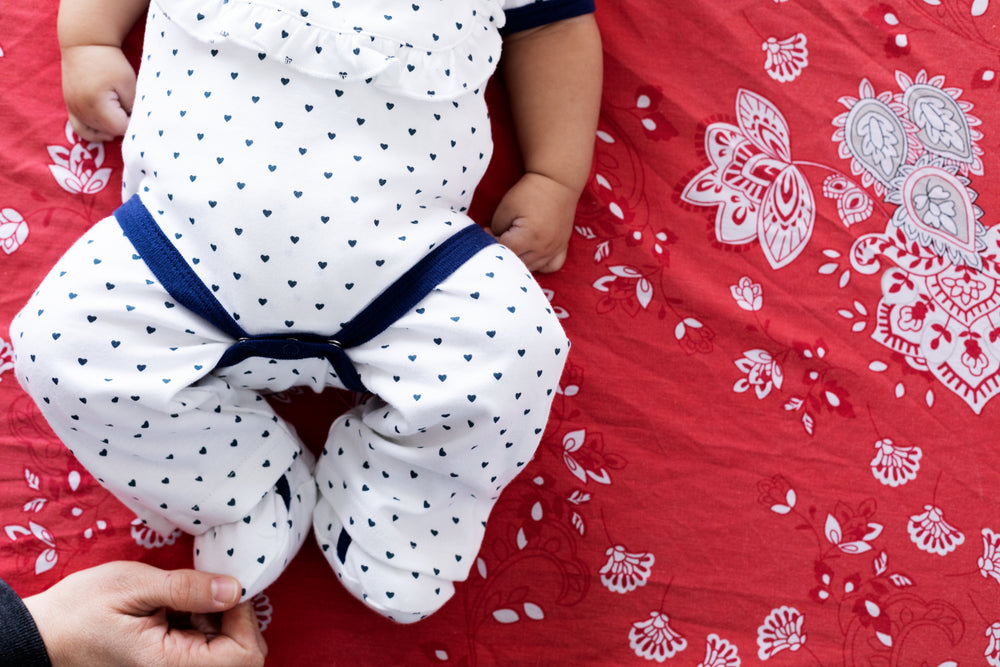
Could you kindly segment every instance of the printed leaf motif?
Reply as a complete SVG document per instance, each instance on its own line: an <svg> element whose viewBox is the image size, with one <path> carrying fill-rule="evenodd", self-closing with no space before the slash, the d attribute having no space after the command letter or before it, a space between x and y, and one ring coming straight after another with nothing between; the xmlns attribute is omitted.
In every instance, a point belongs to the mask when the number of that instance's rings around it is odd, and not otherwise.
<svg viewBox="0 0 1000 667"><path fill-rule="evenodd" d="M48 500L44 498L35 498L24 505L23 510L25 512L40 512L44 507Z"/></svg>
<svg viewBox="0 0 1000 667"><path fill-rule="evenodd" d="M881 575L886 571L887 567L887 555L885 552L881 552L877 558L873 562L874 568L876 575Z"/></svg>
<svg viewBox="0 0 1000 667"><path fill-rule="evenodd" d="M971 163L975 157L973 150L974 141L968 125L968 119L956 100L938 86L920 83L907 87L904 94L904 102L908 105L910 120L920 128L919 137L925 148L934 153L965 163Z"/></svg>
<svg viewBox="0 0 1000 667"><path fill-rule="evenodd" d="M809 413L807 412L802 415L802 423L803 427L807 434L811 436L815 435L815 418Z"/></svg>
<svg viewBox="0 0 1000 667"><path fill-rule="evenodd" d="M30 535L31 531L24 527L19 525L9 525L5 527L5 533L10 541L15 541L22 536Z"/></svg>
<svg viewBox="0 0 1000 667"><path fill-rule="evenodd" d="M652 286L648 280L644 278L640 278L637 282L636 287L636 295L639 302L643 309L647 308L652 299L653 294L653 290Z"/></svg>
<svg viewBox="0 0 1000 667"><path fill-rule="evenodd" d="M775 503L770 506L771 511L781 515L789 514L795 506L797 498L794 489L788 488L785 497L784 502L779 502Z"/></svg>
<svg viewBox="0 0 1000 667"><path fill-rule="evenodd" d="M811 237L815 215L815 203L808 183L797 168L791 165L781 172L765 194L758 223L759 237L765 255L773 268L779 269L791 263L803 250Z"/></svg>
<svg viewBox="0 0 1000 667"><path fill-rule="evenodd" d="M759 95L748 90L742 89L737 93L736 108L739 125L744 134L756 146L768 155L784 162L791 162L791 155L788 125L782 114L770 101Z"/></svg>
<svg viewBox="0 0 1000 667"><path fill-rule="evenodd" d="M49 548L42 551L36 559L35 568L35 574L38 575L42 574L52 569L58 561L58 556L54 548Z"/></svg>
<svg viewBox="0 0 1000 667"><path fill-rule="evenodd" d="M545 617L544 612L539 605L529 602L525 602L523 605L523 609L527 617L532 620L543 620Z"/></svg>
<svg viewBox="0 0 1000 667"><path fill-rule="evenodd" d="M493 611L493 616L496 621L503 624L509 624L518 622L520 618L516 611L504 608Z"/></svg>
<svg viewBox="0 0 1000 667"><path fill-rule="evenodd" d="M610 267L609 270L616 276L631 279L637 279L642 277L642 275L639 271L632 267L619 265Z"/></svg>
<svg viewBox="0 0 1000 667"><path fill-rule="evenodd" d="M890 581L896 586L901 588L913 585L913 581L908 577L904 575L898 573L890 574Z"/></svg>
<svg viewBox="0 0 1000 667"><path fill-rule="evenodd" d="M863 79L859 88L860 99L841 97L840 102L849 108L848 112L837 117L833 124L843 128L834 133L834 139L839 142L839 153L842 158L852 157L851 169L854 174L861 175L863 186L874 185L876 193L881 194L909 157L915 159L920 154L915 141L910 142L904 122L898 113L905 113L905 106L893 103L891 94L885 93L875 96L874 90L868 79ZM905 121L912 130L917 131L913 124Z"/></svg>
<svg viewBox="0 0 1000 667"><path fill-rule="evenodd" d="M901 160L903 153L900 144L900 140L894 131L894 126L883 116L875 114L868 114L859 120L856 129L862 140L860 148L861 154L879 167L879 172L886 175L894 174L896 166Z"/></svg>
<svg viewBox="0 0 1000 667"><path fill-rule="evenodd" d="M912 109L912 120L925 131L932 142L939 143L953 147L957 151L965 151L966 143L960 131L962 127L954 121L954 116L946 109L939 98L924 98L915 102Z"/></svg>
<svg viewBox="0 0 1000 667"><path fill-rule="evenodd" d="M784 406L785 411L796 411L800 409L804 404L804 399L797 396L793 396L788 400Z"/></svg>

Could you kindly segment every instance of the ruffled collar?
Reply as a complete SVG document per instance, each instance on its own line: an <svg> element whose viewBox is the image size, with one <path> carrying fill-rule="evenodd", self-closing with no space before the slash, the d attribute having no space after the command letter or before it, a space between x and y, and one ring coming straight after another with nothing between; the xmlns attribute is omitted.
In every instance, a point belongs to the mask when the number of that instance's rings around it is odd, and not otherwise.
<svg viewBox="0 0 1000 667"><path fill-rule="evenodd" d="M347 82L368 81L381 88L414 98L449 99L481 87L494 71L501 51L500 29L505 19L498 0L408 0L404 2L380 0L291 0L284 2L273 0L153 0L163 14L194 37L205 42L227 40L257 52L260 57L278 60L291 68L313 76Z"/></svg>

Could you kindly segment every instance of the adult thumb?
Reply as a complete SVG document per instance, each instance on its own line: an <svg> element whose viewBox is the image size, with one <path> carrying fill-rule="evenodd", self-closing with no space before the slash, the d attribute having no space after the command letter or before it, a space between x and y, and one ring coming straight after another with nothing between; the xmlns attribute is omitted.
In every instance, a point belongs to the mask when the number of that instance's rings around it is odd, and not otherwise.
<svg viewBox="0 0 1000 667"><path fill-rule="evenodd" d="M211 613L223 611L233 607L239 602L241 590L240 583L233 577L207 573L189 569L165 570L151 568L144 572L134 584L138 591L138 599L151 610L167 607L176 611L196 613Z"/></svg>

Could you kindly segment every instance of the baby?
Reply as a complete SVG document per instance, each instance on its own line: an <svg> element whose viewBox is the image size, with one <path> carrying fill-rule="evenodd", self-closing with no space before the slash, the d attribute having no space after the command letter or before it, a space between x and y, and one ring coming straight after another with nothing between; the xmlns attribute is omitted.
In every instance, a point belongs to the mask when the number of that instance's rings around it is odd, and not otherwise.
<svg viewBox="0 0 1000 667"><path fill-rule="evenodd" d="M591 0L231 0L62 0L59 19L65 97L73 127L85 140L104 141L124 134L124 206L94 226L65 254L12 324L17 376L62 440L95 477L155 531L193 533L196 568L237 576L247 599L269 586L295 554L311 530L344 587L370 607L397 622L414 622L439 609L469 572L497 496L531 458L540 440L569 345L531 271L554 271L563 265L578 197L589 174L601 85L601 50ZM499 203L488 234L466 216L467 208L493 149L483 89L498 63L502 44L506 82L526 172ZM361 404L334 421L318 461L261 395L293 388L334 386L366 392ZM121 41L149 8L139 77L122 54Z"/></svg>

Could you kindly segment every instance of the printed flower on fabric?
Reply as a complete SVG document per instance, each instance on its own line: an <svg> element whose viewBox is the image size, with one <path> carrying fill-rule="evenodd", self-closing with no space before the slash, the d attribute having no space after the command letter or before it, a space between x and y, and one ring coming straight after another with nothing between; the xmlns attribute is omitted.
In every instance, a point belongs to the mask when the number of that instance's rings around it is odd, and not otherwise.
<svg viewBox="0 0 1000 667"><path fill-rule="evenodd" d="M28 237L29 229L27 224L22 217L16 210L9 208L0 209L0 245L5 253L9 255L20 248L24 243Z"/></svg>
<svg viewBox="0 0 1000 667"><path fill-rule="evenodd" d="M661 663L687 648L687 641L684 637L669 626L670 617L660 612L650 612L650 618L633 624L629 633L630 646L638 656L650 660L654 660Z"/></svg>
<svg viewBox="0 0 1000 667"><path fill-rule="evenodd" d="M758 503L780 515L788 515L794 508L797 501L797 494L786 479L780 475L776 475L768 479L761 480L757 485L758 493Z"/></svg>
<svg viewBox="0 0 1000 667"><path fill-rule="evenodd" d="M833 119L834 126L838 128L831 137L837 143L840 157L851 160L852 175L861 176L864 187L873 187L877 195L883 195L889 182L908 159L915 160L919 153L917 136L918 128L909 120L906 108L888 91L876 94L871 83L865 78L859 83L859 97L843 96L838 101L849 110Z"/></svg>
<svg viewBox="0 0 1000 667"><path fill-rule="evenodd" d="M771 611L757 631L758 658L762 660L768 660L781 651L788 650L795 652L802 648L807 638L802 629L804 618L798 610L792 607L782 606Z"/></svg>
<svg viewBox="0 0 1000 667"><path fill-rule="evenodd" d="M733 298L741 309L749 311L758 311L763 307L762 296L762 286L758 283L754 283L748 276L743 276L737 284L730 286L730 291Z"/></svg>
<svg viewBox="0 0 1000 667"><path fill-rule="evenodd" d="M697 206L716 207L715 232L717 240L725 244L742 245L758 241L770 265L776 270L788 265L803 251L811 236L815 218L815 202L808 183L791 158L788 124L782 114L770 101L755 93L741 89L737 95L736 110L738 125L721 122L711 123L705 133L704 151L711 164L688 182L680 196L684 201Z"/></svg>
<svg viewBox="0 0 1000 667"><path fill-rule="evenodd" d="M790 82L796 79L808 64L808 54L806 35L799 33L791 37L780 40L774 37L770 37L763 43L761 48L765 53L765 69L770 77L775 80L784 83Z"/></svg>
<svg viewBox="0 0 1000 667"><path fill-rule="evenodd" d="M611 272L594 282L593 286L596 290L609 294L598 305L598 312L603 313L608 312L614 308L616 303L620 303L631 316L635 316L639 311L636 304L642 309L647 309L653 297L653 287L647 278L635 267L627 266L613 266L607 269Z"/></svg>
<svg viewBox="0 0 1000 667"><path fill-rule="evenodd" d="M923 451L918 447L905 447L896 445L892 440L885 438L875 443L876 454L870 463L873 475L883 484L895 488L903 485L915 479L919 470Z"/></svg>
<svg viewBox="0 0 1000 667"><path fill-rule="evenodd" d="M8 371L13 370L14 366L13 357L13 347L10 343L0 338L0 381L2 381L3 374Z"/></svg>
<svg viewBox="0 0 1000 667"><path fill-rule="evenodd" d="M739 656L738 648L727 640L719 637L717 634L713 633L708 635L706 643L706 653L705 658L697 667L741 667L741 660Z"/></svg>
<svg viewBox="0 0 1000 667"><path fill-rule="evenodd" d="M252 604L254 612L259 628L262 632L266 630L272 621L273 608L269 598L265 593L260 593L252 599Z"/></svg>
<svg viewBox="0 0 1000 667"><path fill-rule="evenodd" d="M875 639L885 647L892 647L894 642L892 635L892 622L883 604L873 592L856 598L852 607L853 614L863 627L874 633Z"/></svg>
<svg viewBox="0 0 1000 667"><path fill-rule="evenodd" d="M1000 230L982 225L983 211L975 203L978 196L967 176L982 174L980 120L971 114L972 104L961 99L961 90L946 87L944 77L930 77L922 70L914 79L898 71L895 78L902 92L875 94L868 80L862 80L860 98L840 98L849 111L834 119L841 157L850 158L853 171L894 207L884 231L859 236L851 250L852 268L868 276L882 271L882 293L871 338L904 357L911 367L928 371L978 414L1000 390L1000 263Z"/></svg>
<svg viewBox="0 0 1000 667"><path fill-rule="evenodd" d="M182 535L182 531L176 529L169 535L161 535L148 526L139 518L136 518L131 521L130 528L130 533L132 538L138 545L150 550L172 545L176 542L177 538Z"/></svg>
<svg viewBox="0 0 1000 667"><path fill-rule="evenodd" d="M651 569L656 560L654 554L646 552L633 553L626 550L624 546L616 545L606 551L607 561L600 571L601 581L610 591L624 594L632 591L646 584L651 574Z"/></svg>
<svg viewBox="0 0 1000 667"><path fill-rule="evenodd" d="M862 519L861 524L857 521L858 516L851 517L843 526L833 514L828 514L824 529L827 540L841 551L850 554L860 554L872 549L871 543L881 535L884 527L880 524L866 521Z"/></svg>
<svg viewBox="0 0 1000 667"><path fill-rule="evenodd" d="M984 654L987 662L992 667L1000 667L1000 622L994 622L986 631L986 636L988 639L988 645Z"/></svg>
<svg viewBox="0 0 1000 667"><path fill-rule="evenodd" d="M944 556L952 552L965 541L965 536L956 528L948 524L941 509L932 505L925 505L923 513L911 516L908 522L907 528L913 543L920 549L929 553Z"/></svg>
<svg viewBox="0 0 1000 667"><path fill-rule="evenodd" d="M101 191L108 185L112 170L106 167L102 168L105 158L104 145L100 142L85 142L73 132L71 124L67 122L65 132L70 147L52 145L48 146L48 152L54 164L48 165L53 176L63 189L73 194L95 194Z"/></svg>
<svg viewBox="0 0 1000 667"><path fill-rule="evenodd" d="M606 485L612 482L609 470L623 469L625 463L624 459L616 454L604 452L603 436L599 433L588 436L586 430L578 430L567 433L563 439L563 460L570 472L582 482L586 483L591 480L597 483Z"/></svg>
<svg viewBox="0 0 1000 667"><path fill-rule="evenodd" d="M710 354L714 349L713 341L716 335L712 329L696 318L692 317L685 317L674 327L674 336L682 350L688 355L699 354Z"/></svg>
<svg viewBox="0 0 1000 667"><path fill-rule="evenodd" d="M846 227L861 223L870 217L873 209L873 203L868 194L845 176L840 174L833 174L824 179L823 188L823 195L836 202L839 217Z"/></svg>
<svg viewBox="0 0 1000 667"><path fill-rule="evenodd" d="M984 550L983 556L979 558L978 563L979 570L984 578L992 578L1000 584L1000 535L985 527L982 531Z"/></svg>
<svg viewBox="0 0 1000 667"><path fill-rule="evenodd" d="M783 373L780 366L767 351L760 349L755 349L744 352L744 358L734 361L735 365L747 376L738 380L734 386L734 392L743 393L753 388L758 398L762 399L769 395L773 388L781 388L783 381Z"/></svg>
<svg viewBox="0 0 1000 667"><path fill-rule="evenodd" d="M822 560L817 560L814 565L814 572L818 585L812 589L809 594L812 599L818 602L823 603L832 598L836 592L833 587L834 573L833 569ZM843 579L840 583L840 589L844 596L850 595L858 589L861 583L860 575L856 573Z"/></svg>
<svg viewBox="0 0 1000 667"><path fill-rule="evenodd" d="M983 175L982 149L977 142L983 138L982 132L975 128L982 124L981 120L971 114L973 106L970 102L960 99L961 89L945 87L945 76L929 77L922 69L913 80L903 72L896 72L896 80L902 91L896 99L906 106L910 118L919 129L918 138L926 151L942 158L959 169L963 175Z"/></svg>
<svg viewBox="0 0 1000 667"><path fill-rule="evenodd" d="M979 195L969 186L970 180L958 174L958 168L942 158L924 154L912 165L902 165L889 183L889 189L885 198L886 202L897 205L890 221L891 226L900 228L907 239L916 243L953 264L966 265L978 270L982 268L982 253L986 248L986 229L980 221L984 211L974 204Z"/></svg>
<svg viewBox="0 0 1000 667"><path fill-rule="evenodd" d="M58 560L55 538L47 528L33 521L28 521L28 527L16 524L4 525L4 531L9 540L15 542L20 539L31 536L42 545L35 561L35 574L40 575L52 569L56 564Z"/></svg>

